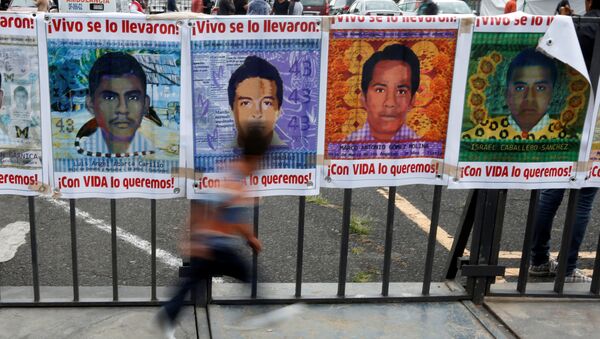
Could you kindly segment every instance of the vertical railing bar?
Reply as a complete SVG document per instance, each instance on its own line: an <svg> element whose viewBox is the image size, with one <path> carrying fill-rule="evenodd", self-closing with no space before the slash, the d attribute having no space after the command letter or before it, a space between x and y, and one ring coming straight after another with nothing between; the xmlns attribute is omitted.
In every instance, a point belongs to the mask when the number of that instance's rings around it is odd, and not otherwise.
<svg viewBox="0 0 600 339"><path fill-rule="evenodd" d="M151 205L151 300L156 302L157 298L157 277L156 272L157 268L156 261L157 237L156 231L156 199L150 199Z"/></svg>
<svg viewBox="0 0 600 339"><path fill-rule="evenodd" d="M564 284L566 273L568 257L568 253L570 246L576 215L577 204L579 199L579 194L580 190L576 189L569 189L569 197L563 232L559 254L559 262L554 285L554 291L559 294L563 293Z"/></svg>
<svg viewBox="0 0 600 339"><path fill-rule="evenodd" d="M429 295L431 282L436 242L436 236L438 227L441 204L442 186L437 184L434 188L434 194L432 206L430 229L429 233L425 266L425 270L423 283L422 288L422 295Z"/></svg>
<svg viewBox="0 0 600 339"><path fill-rule="evenodd" d="M299 208L297 246L296 274L295 297L298 298L301 296L303 266L304 233L305 219L306 196L299 196Z"/></svg>
<svg viewBox="0 0 600 339"><path fill-rule="evenodd" d="M386 223L386 228L385 239L383 272L382 281L382 296L388 296L389 292L390 273L391 265L391 257L393 238L393 232L394 220L395 208L396 192L397 188L394 186L390 186L388 190L387 218Z"/></svg>
<svg viewBox="0 0 600 339"><path fill-rule="evenodd" d="M37 242L36 228L35 213L35 201L33 196L29 196L28 199L29 210L30 232L31 252L32 274L33 283L34 301L37 302L40 300L39 271L38 270Z"/></svg>
<svg viewBox="0 0 600 339"><path fill-rule="evenodd" d="M531 245L535 224L536 222L535 213L539 199L540 190L531 190L530 199L526 226L522 249L522 254L520 263L518 280L517 285L517 291L523 295L526 291L526 287L528 279L528 270L531 258Z"/></svg>
<svg viewBox="0 0 600 339"><path fill-rule="evenodd" d="M485 212L486 204L489 194L489 190L479 189L481 190L477 190L477 196L474 221L471 239L469 261L469 265L476 265L479 261L479 257L482 233L482 230L484 226L484 222L483 220ZM474 277L468 277L467 282L467 291L472 294L474 293L475 279Z"/></svg>
<svg viewBox="0 0 600 339"><path fill-rule="evenodd" d="M110 199L111 221L111 254L112 274L113 296L113 301L118 301L118 278L117 255L117 239L116 216L116 199Z"/></svg>
<svg viewBox="0 0 600 339"><path fill-rule="evenodd" d="M71 240L72 271L73 291L73 301L79 301L79 291L78 268L78 263L77 242L76 219L76 203L75 199L69 199L70 224Z"/></svg>
<svg viewBox="0 0 600 339"><path fill-rule="evenodd" d="M590 288L590 292L596 295L600 294L600 237L599 237L597 245L596 254L593 271L592 280Z"/></svg>
<svg viewBox="0 0 600 339"><path fill-rule="evenodd" d="M253 249L252 268L251 294L251 298L257 298L258 269L258 253ZM253 227L254 236L258 238L259 228L259 198L254 198Z"/></svg>
<svg viewBox="0 0 600 339"><path fill-rule="evenodd" d="M504 222L504 218L506 207L507 189L501 189L498 193L498 197L497 204L492 241L491 246L491 251L488 255L489 259L487 264L492 265L498 265L501 239ZM492 281L496 282L495 281L496 277L491 277L487 279L485 294L489 294Z"/></svg>
<svg viewBox="0 0 600 339"><path fill-rule="evenodd" d="M349 234L351 214L351 207L352 189L344 189L343 211L342 228L340 251L339 271L338 282L338 290L337 295L342 298L345 294L345 290L347 270L347 266L349 238Z"/></svg>

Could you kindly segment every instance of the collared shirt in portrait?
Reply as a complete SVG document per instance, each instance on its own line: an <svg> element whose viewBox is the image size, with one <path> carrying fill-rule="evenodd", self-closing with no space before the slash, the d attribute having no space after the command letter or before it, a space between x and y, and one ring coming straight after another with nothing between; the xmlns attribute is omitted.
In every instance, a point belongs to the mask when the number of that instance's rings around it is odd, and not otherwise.
<svg viewBox="0 0 600 339"><path fill-rule="evenodd" d="M147 155L155 153L154 147L150 141L143 137L141 133L137 132L136 133L129 146L127 152L123 153L111 153L100 128L87 137L83 137L80 141L80 145L78 152L87 156L106 157L123 157ZM84 152L79 152L80 148Z"/></svg>
<svg viewBox="0 0 600 339"><path fill-rule="evenodd" d="M371 133L371 129L369 123L365 122L364 126L360 129L354 132L347 137L345 141L354 141L377 142L385 142L376 139ZM404 123L391 140L391 141L395 141L410 140L419 139L419 136L409 127Z"/></svg>
<svg viewBox="0 0 600 339"><path fill-rule="evenodd" d="M567 137L567 133L558 120L550 118L546 113L529 132L524 132L511 115L500 116L484 120L478 125L467 131L462 134L462 139L497 140L539 140L558 139Z"/></svg>

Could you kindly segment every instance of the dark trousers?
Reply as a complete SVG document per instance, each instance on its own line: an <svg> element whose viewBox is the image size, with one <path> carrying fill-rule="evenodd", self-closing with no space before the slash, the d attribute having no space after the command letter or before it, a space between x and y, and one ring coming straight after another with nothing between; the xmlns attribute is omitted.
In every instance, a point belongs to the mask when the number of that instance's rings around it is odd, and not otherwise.
<svg viewBox="0 0 600 339"><path fill-rule="evenodd" d="M213 276L230 276L245 282L249 282L248 266L238 254L234 250L226 249L221 249L213 251L213 259L192 258L190 263L191 269L191 276L181 281L177 289L175 296L163 306L171 321L175 321L180 311L184 304L185 297L193 288L199 284L202 279L209 279Z"/></svg>
<svg viewBox="0 0 600 339"><path fill-rule="evenodd" d="M534 230L532 252L532 265L541 265L549 260L550 240L553 220L565 194L565 189L546 189L541 191L536 211L536 222L534 226ZM579 249L583 239L589 221L594 198L599 188L581 188L578 202L576 206L576 217L573 229L573 233L568 254L567 263L567 275L573 272L576 267Z"/></svg>

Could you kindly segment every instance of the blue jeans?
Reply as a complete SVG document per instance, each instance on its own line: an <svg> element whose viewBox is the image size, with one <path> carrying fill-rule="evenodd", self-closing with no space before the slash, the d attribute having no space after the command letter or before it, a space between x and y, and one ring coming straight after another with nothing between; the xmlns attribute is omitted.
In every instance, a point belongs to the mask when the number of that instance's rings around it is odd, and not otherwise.
<svg viewBox="0 0 600 339"><path fill-rule="evenodd" d="M536 210L536 220L534 228L532 251L532 265L540 265L549 261L549 257L551 230L554 217L562 201L566 189L546 189L541 191ZM583 239L588 224L593 203L598 188L581 188L576 208L576 217L573 229L573 235L571 241L567 259L567 275L573 272L576 267L579 249Z"/></svg>

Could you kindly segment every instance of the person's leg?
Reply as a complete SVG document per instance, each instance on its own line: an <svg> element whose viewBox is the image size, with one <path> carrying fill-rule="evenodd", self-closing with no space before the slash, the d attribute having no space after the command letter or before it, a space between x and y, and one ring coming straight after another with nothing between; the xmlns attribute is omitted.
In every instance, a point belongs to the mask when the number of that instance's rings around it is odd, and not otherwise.
<svg viewBox="0 0 600 339"><path fill-rule="evenodd" d="M567 275L571 274L576 267L577 263L579 249L585 234L586 229L589 222L594 199L599 188L584 188L580 190L579 200L577 204L576 213L576 219L573 228L573 236L572 236L569 250L567 264Z"/></svg>
<svg viewBox="0 0 600 339"><path fill-rule="evenodd" d="M192 258L190 263L191 269L191 277L181 281L176 293L172 299L166 303L163 307L171 322L174 323L184 304L185 297L199 282L203 278L207 277L208 272L207 271L209 265L205 260Z"/></svg>
<svg viewBox="0 0 600 339"><path fill-rule="evenodd" d="M535 211L535 220L533 238L531 252L531 263L534 267L548 262L549 258L550 241L552 225L556 212L562 201L565 190L563 189L546 189L541 191Z"/></svg>

